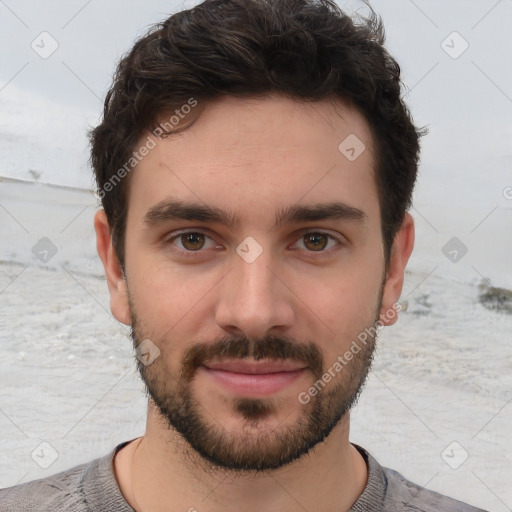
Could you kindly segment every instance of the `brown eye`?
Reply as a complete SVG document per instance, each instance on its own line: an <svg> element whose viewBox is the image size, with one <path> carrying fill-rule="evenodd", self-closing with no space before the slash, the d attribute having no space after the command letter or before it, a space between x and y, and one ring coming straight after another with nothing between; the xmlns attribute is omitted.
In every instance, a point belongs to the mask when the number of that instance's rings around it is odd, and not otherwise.
<svg viewBox="0 0 512 512"><path fill-rule="evenodd" d="M309 249L315 251L320 251L324 250L327 245L329 236L321 233L310 233L303 236L305 246Z"/></svg>
<svg viewBox="0 0 512 512"><path fill-rule="evenodd" d="M179 232L175 232L174 236L169 236L163 239L164 245L173 251L176 255L193 258L195 257L206 258L214 257L213 256L212 250L221 250L222 246L216 243L214 239L205 233L197 231L183 231Z"/></svg>
<svg viewBox="0 0 512 512"><path fill-rule="evenodd" d="M181 231L170 237L164 238L163 243L176 254L188 258L213 258L213 250L217 251L222 249L222 246L216 243L212 237L200 231Z"/></svg>
<svg viewBox="0 0 512 512"><path fill-rule="evenodd" d="M180 239L183 247L187 250L194 251L201 249L204 245L204 235L200 233L189 232L184 234L180 235Z"/></svg>
<svg viewBox="0 0 512 512"><path fill-rule="evenodd" d="M308 255L308 257L315 258L329 257L342 248L345 244L337 237L326 232L310 231L302 232L302 234L295 243L295 248Z"/></svg>

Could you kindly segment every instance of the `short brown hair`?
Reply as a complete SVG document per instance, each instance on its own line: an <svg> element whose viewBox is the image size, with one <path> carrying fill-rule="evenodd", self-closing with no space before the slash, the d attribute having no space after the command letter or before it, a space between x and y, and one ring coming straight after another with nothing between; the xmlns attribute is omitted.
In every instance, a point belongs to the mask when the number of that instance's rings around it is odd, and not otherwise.
<svg viewBox="0 0 512 512"><path fill-rule="evenodd" d="M112 85L106 96L102 121L90 134L92 164L100 197L110 226L113 245L123 268L128 186L126 162L131 161L136 144L148 129L153 129L162 113L178 110L192 100L204 102L222 96L257 96L273 92L295 99L316 100L333 97L346 99L356 106L368 121L373 134L377 164L376 177L382 221L382 234L387 268L392 243L407 210L411 205L419 157L419 138L423 133L414 126L409 112L401 98L400 67L384 47L384 32L381 19L371 10L371 16L356 23L331 0L206 0L193 8L179 12L153 27L119 62Z"/></svg>

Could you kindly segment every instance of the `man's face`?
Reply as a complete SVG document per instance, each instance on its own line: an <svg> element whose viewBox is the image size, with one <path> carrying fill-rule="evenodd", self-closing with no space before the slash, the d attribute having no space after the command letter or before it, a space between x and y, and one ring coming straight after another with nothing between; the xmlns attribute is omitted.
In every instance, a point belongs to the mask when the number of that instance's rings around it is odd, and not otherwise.
<svg viewBox="0 0 512 512"><path fill-rule="evenodd" d="M304 104L273 95L265 99L222 98L208 105L196 123L178 135L160 141L138 165L130 177L125 253L126 294L113 299L117 318L130 318L135 346L148 339L161 353L150 365L137 363L148 392L169 428L175 428L196 451L215 465L242 470L273 469L295 460L327 436L352 405L369 369L375 340L371 337L361 344L357 336L376 321L392 303L384 284L384 256L370 131L362 115L347 103L326 101ZM225 219L200 215L188 219L187 205L222 211L237 221L228 226ZM337 148L348 136L355 137L367 148L354 160L352 151ZM333 367L356 341L360 350L337 371ZM341 215L312 214L302 207L318 208L322 206ZM307 391L330 369L330 379L326 377L315 393Z"/></svg>

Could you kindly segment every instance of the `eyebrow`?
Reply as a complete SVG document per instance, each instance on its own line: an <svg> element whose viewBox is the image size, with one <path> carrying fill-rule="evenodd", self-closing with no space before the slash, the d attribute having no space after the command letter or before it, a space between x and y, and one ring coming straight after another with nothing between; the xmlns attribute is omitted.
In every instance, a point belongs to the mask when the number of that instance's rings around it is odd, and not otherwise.
<svg viewBox="0 0 512 512"><path fill-rule="evenodd" d="M230 229L240 225L240 218L233 213L216 207L203 204L183 201L175 199L167 199L150 208L144 216L144 222L147 226L152 227L173 220L184 220L224 224ZM330 202L310 205L292 205L278 210L275 219L276 226L310 221L329 220L341 220L362 223L367 222L368 218L365 212L359 209L340 202Z"/></svg>

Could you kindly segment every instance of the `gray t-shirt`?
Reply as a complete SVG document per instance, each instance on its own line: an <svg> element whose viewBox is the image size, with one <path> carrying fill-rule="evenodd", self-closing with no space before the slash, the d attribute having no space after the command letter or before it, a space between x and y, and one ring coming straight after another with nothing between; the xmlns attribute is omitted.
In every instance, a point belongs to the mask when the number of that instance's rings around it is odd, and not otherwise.
<svg viewBox="0 0 512 512"><path fill-rule="evenodd" d="M123 497L114 474L113 459L115 453L130 441L126 441L120 444L108 455L48 477L0 490L0 512L134 512ZM366 461L368 469L368 481L361 495L351 508L349 512L486 512L472 506L423 488L407 480L395 471L382 467L366 450L354 444Z"/></svg>

